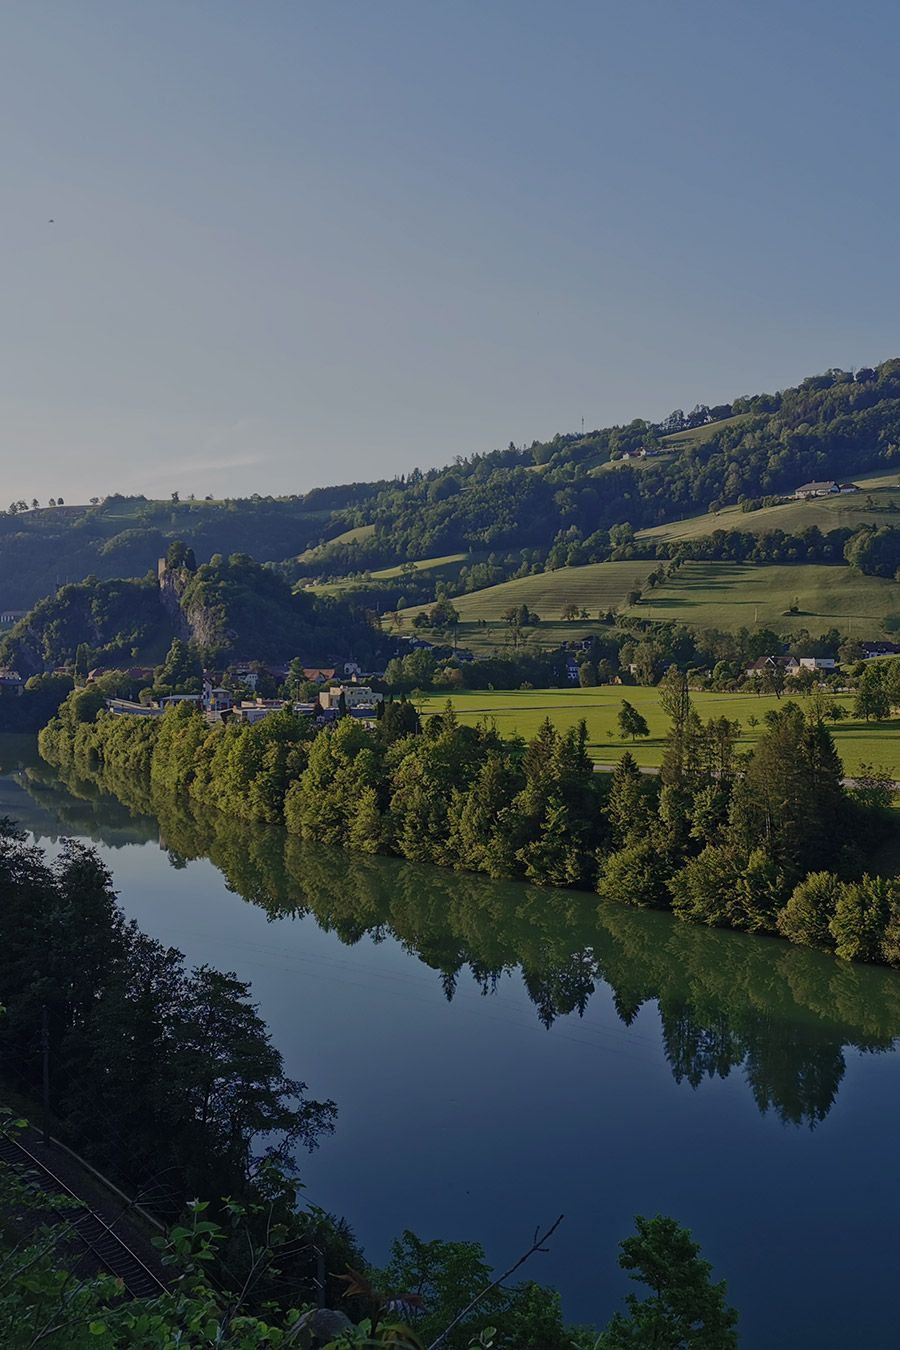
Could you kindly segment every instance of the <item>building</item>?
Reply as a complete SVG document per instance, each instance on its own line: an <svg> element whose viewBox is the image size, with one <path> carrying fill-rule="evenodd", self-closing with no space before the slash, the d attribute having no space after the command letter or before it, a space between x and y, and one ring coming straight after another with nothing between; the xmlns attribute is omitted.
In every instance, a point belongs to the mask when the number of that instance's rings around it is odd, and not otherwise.
<svg viewBox="0 0 900 1350"><path fill-rule="evenodd" d="M118 698L106 699L106 708L113 715L119 716L123 715L141 717L159 717L164 715L165 709L157 705L145 705L129 700Z"/></svg>
<svg viewBox="0 0 900 1350"><path fill-rule="evenodd" d="M336 678L336 668L303 668L303 674L306 681L311 683L324 684L328 683Z"/></svg>
<svg viewBox="0 0 900 1350"><path fill-rule="evenodd" d="M839 488L841 494L856 493L860 492L861 488L857 485L853 483L840 483Z"/></svg>
<svg viewBox="0 0 900 1350"><path fill-rule="evenodd" d="M757 658L744 672L745 676L749 679L763 678L779 670L783 671L786 676L796 674L799 667L798 658L779 655L768 655Z"/></svg>
<svg viewBox="0 0 900 1350"><path fill-rule="evenodd" d="M815 672L832 673L837 667L836 659L832 657L800 657L797 661L797 667L789 672L794 675L798 675L807 670Z"/></svg>
<svg viewBox="0 0 900 1350"><path fill-rule="evenodd" d="M232 693L223 687L214 683L210 676L205 676L203 682L203 688L201 701L204 712L220 712L224 710L231 710L234 700Z"/></svg>
<svg viewBox="0 0 900 1350"><path fill-rule="evenodd" d="M867 641L860 644L864 660L874 659L878 657L900 655L900 645L889 641Z"/></svg>
<svg viewBox="0 0 900 1350"><path fill-rule="evenodd" d="M163 697L159 702L159 705L164 711L170 707L183 703L192 703L196 705L200 705L202 698L202 694L174 694Z"/></svg>
<svg viewBox="0 0 900 1350"><path fill-rule="evenodd" d="M17 695L22 695L24 688L24 682L18 671L8 667L0 667L0 690L11 692Z"/></svg>
<svg viewBox="0 0 900 1350"><path fill-rule="evenodd" d="M842 490L841 484L834 480L812 481L797 488L793 495L795 499L807 500L820 497L839 494ZM851 489L854 485L848 485Z"/></svg>
<svg viewBox="0 0 900 1350"><path fill-rule="evenodd" d="M377 705L383 701L383 694L373 691L370 686L349 684L323 689L319 695L319 704L324 709L339 708L342 696L345 708L350 711L360 708L374 709Z"/></svg>
<svg viewBox="0 0 900 1350"><path fill-rule="evenodd" d="M5 610L0 613L0 626L14 625L27 615L29 611L25 610Z"/></svg>
<svg viewBox="0 0 900 1350"><path fill-rule="evenodd" d="M253 702L244 701L232 709L232 716L239 722L249 725L254 725L273 713L280 712L287 706L282 700L264 700L260 699Z"/></svg>

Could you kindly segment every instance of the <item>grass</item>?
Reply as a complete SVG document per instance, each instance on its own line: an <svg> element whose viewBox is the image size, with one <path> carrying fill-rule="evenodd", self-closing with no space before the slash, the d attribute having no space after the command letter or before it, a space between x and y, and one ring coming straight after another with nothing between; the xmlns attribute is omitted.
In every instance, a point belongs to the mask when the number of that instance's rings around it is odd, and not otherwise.
<svg viewBox="0 0 900 1350"><path fill-rule="evenodd" d="M415 573L433 573L434 579L456 576L464 563L472 562L482 555L468 554L463 552L416 561L413 565ZM357 588L366 584L359 576L348 576L317 584L307 584L300 582L295 589L302 589L320 595L339 595L349 589ZM372 571L368 574L372 581L387 581L399 579L402 574L402 566L396 566ZM412 607L411 613L423 608L429 608L432 602L427 602L422 605Z"/></svg>
<svg viewBox="0 0 900 1350"><path fill-rule="evenodd" d="M866 639L884 635L884 619L900 611L900 597L895 581L864 576L843 565L809 564L760 565L712 562L688 563L633 608L625 604L628 592L643 581L656 564L648 561L633 561L564 568L508 582L453 599L461 619L456 641L479 654L508 646L511 632L501 616L509 607L524 604L539 614L542 622L531 631L531 643L548 650L564 641L603 631L598 614L612 608L654 620L673 620L702 628L717 628L727 631L770 627L780 634L806 629L818 635L833 627ZM563 621L559 615L569 601L589 611L589 620ZM403 612L407 622L421 606L415 606ZM796 599L797 614L786 613Z"/></svg>
<svg viewBox="0 0 900 1350"><path fill-rule="evenodd" d="M887 473L880 471L852 479L863 489L859 494L820 498L808 501L790 501L746 513L736 506L640 531L638 538L665 540L688 540L706 536L719 529L758 534L774 529L780 529L787 533L795 533L816 524L822 532L844 527L855 528L863 524L900 524L900 479L897 472ZM866 508L865 501L870 494L875 508ZM892 504L898 512L890 510Z"/></svg>
<svg viewBox="0 0 900 1350"><path fill-rule="evenodd" d="M599 612L614 608L623 609L628 591L648 574L651 564L629 562L592 564L577 568L561 569L511 581L453 598L461 619L457 636L458 644L477 653L485 653L507 646L511 632L501 616L510 607L524 603L541 617L541 624L533 631L533 643L546 650L558 647L561 642L600 630ZM570 600L589 611L592 620L564 621L560 619L561 608ZM413 606L403 612L406 623L424 606Z"/></svg>
<svg viewBox="0 0 900 1350"><path fill-rule="evenodd" d="M711 562L686 563L675 575L653 590L639 606L640 614L652 620L672 619L702 628L735 629L769 627L780 633L804 628L819 634L834 626L847 633L870 638L882 634L884 620L900 608L897 584L890 580L864 576L843 565L808 564L760 565ZM799 613L785 613L796 599Z"/></svg>
<svg viewBox="0 0 900 1350"><path fill-rule="evenodd" d="M375 535L375 525L365 525L347 530L329 540L324 544L311 547L298 556L298 561L306 562L313 561L324 549L333 544L343 544L360 543Z"/></svg>
<svg viewBox="0 0 900 1350"><path fill-rule="evenodd" d="M614 764L629 749L641 766L656 767L661 763L668 723L660 708L658 689L646 687L603 686L589 689L514 691L455 691L450 698L461 721L469 725L491 717L502 735L532 737L547 715L561 732L575 725L583 717L587 723L590 755L597 764ZM881 723L849 720L834 726L833 735L847 775L854 775L863 763L883 764L900 781L900 719ZM741 750L753 745L765 728L762 720L766 712L784 704L771 695L699 693L692 695L694 706L701 719L724 716L742 723ZM618 735L617 718L623 698L637 708L647 720L651 735L647 740L623 742ZM419 696L416 704L425 714L442 710L448 698L446 692ZM849 713L852 707L853 695L836 697ZM757 720L755 728L749 725L751 716Z"/></svg>
<svg viewBox="0 0 900 1350"><path fill-rule="evenodd" d="M412 564L415 572L440 572L445 574L458 569L461 564L475 560L475 556L461 552L439 557L431 558L418 561ZM371 572L372 579L383 579L387 580L399 578L403 572L400 565Z"/></svg>

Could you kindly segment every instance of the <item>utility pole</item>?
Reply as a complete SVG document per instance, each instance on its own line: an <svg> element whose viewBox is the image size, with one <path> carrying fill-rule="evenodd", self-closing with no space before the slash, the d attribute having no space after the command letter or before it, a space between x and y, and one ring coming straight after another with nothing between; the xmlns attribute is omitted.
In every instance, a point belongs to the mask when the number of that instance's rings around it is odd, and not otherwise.
<svg viewBox="0 0 900 1350"><path fill-rule="evenodd" d="M42 1056L42 1141L45 1146L50 1145L49 1124L50 1100L50 1077L49 1054L50 1045L49 1022L49 1015L47 1005L43 1004L41 1010L41 1035L40 1040Z"/></svg>

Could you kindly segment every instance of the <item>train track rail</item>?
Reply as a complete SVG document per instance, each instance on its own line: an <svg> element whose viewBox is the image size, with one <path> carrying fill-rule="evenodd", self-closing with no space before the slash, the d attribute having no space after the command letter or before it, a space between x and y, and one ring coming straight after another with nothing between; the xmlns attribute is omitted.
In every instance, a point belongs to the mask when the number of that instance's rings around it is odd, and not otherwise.
<svg viewBox="0 0 900 1350"><path fill-rule="evenodd" d="M98 1262L98 1268L120 1279L128 1296L134 1298L152 1298L166 1292L166 1286L104 1219L97 1214L22 1143L8 1136L0 1136L0 1163L7 1164L28 1175L35 1185L48 1196L49 1207L67 1227L68 1232ZM75 1204L56 1210L52 1203L53 1196L64 1196Z"/></svg>

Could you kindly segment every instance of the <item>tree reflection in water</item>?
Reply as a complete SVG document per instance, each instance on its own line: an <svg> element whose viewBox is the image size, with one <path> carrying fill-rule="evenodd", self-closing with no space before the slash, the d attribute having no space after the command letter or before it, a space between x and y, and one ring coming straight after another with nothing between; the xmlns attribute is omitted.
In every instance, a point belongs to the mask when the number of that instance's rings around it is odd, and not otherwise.
<svg viewBox="0 0 900 1350"><path fill-rule="evenodd" d="M159 840L175 866L206 856L223 875L229 888L274 918L308 914L345 944L391 935L412 955L436 972L448 1001L453 999L460 972L468 970L487 996L504 976L518 970L541 1023L549 1029L560 1015L583 1014L598 986L607 985L621 1022L629 1026L646 1004L657 1004L665 1055L675 1080L694 1086L741 1068L760 1112L775 1111L783 1121L813 1126L827 1115L841 1086L848 1047L868 1052L890 1051L900 1031L900 975L889 970L847 964L772 939L697 928L660 913L630 909L583 894L541 888L307 844L278 828L250 825L154 794L146 783L62 776L35 760L19 767L17 779L29 793L21 824L44 835L77 834L113 846Z"/></svg>

